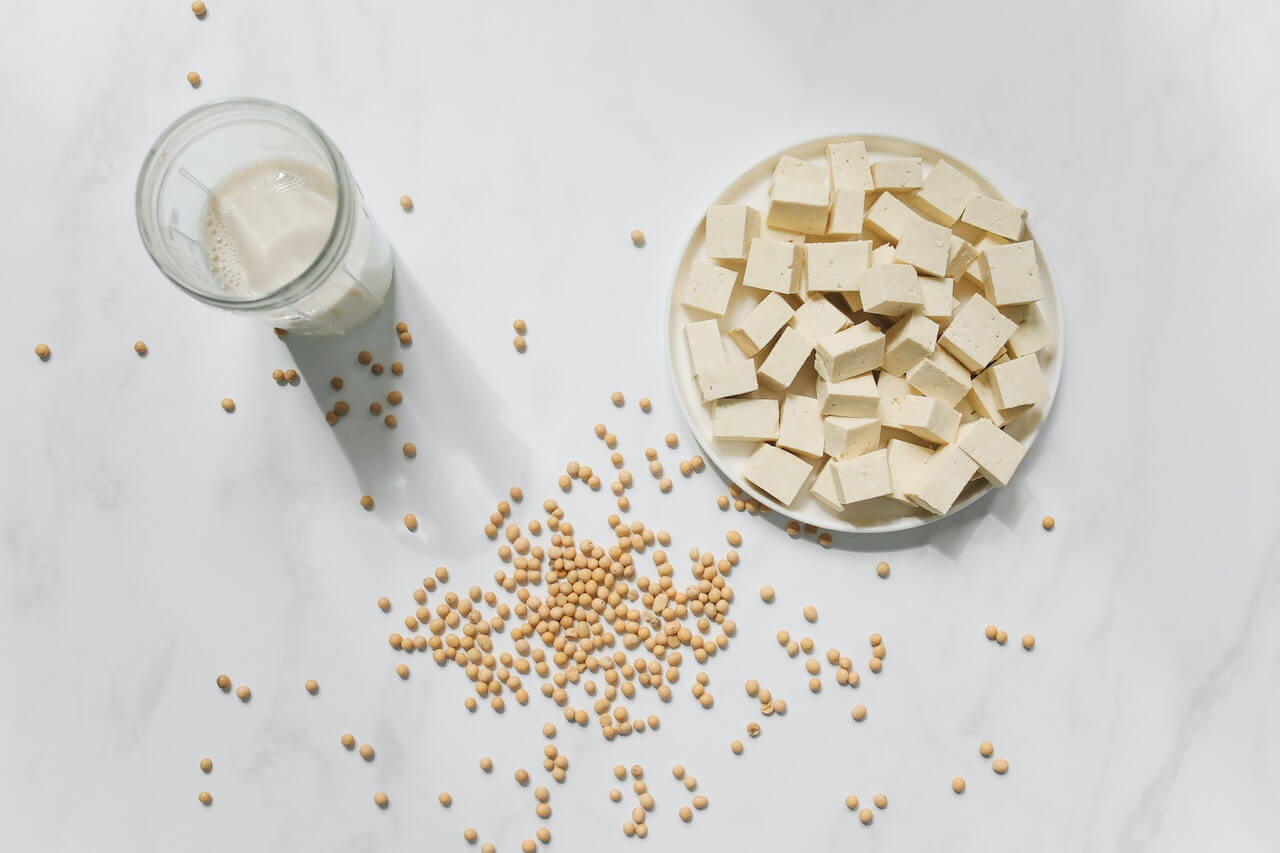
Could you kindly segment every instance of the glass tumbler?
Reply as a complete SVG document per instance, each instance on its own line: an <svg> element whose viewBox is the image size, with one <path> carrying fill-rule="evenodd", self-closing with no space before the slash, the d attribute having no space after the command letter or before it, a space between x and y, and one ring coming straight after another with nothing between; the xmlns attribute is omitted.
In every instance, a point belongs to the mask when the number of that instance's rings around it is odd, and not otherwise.
<svg viewBox="0 0 1280 853"><path fill-rule="evenodd" d="M274 326L306 334L343 334L368 320L381 307L393 278L391 247L369 213L342 154L317 126L294 109L266 100L241 98L213 102L186 113L160 134L143 163L136 188L136 214L142 241L157 266L178 287L201 302L235 313L252 315Z"/></svg>

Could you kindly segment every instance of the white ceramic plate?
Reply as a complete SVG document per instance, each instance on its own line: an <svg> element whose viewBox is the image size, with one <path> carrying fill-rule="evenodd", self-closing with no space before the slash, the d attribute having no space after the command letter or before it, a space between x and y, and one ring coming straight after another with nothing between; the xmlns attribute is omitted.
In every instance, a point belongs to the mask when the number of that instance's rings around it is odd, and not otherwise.
<svg viewBox="0 0 1280 853"><path fill-rule="evenodd" d="M850 505L837 514L809 495L812 475L790 506L782 505L746 481L741 474L756 442L717 441L713 436L711 407L702 402L693 376L683 328L691 320L707 319L707 315L689 310L679 304L692 262L704 254L704 221L699 221L677 266L668 298L666 341L669 367L680 404L693 432L708 458L732 481L764 505L796 521L829 530L847 532L879 532L902 531L942 518L883 497ZM812 162L825 162L825 147L829 142L864 141L871 161L894 157L921 157L928 167L942 157L978 183L983 193L998 200L1006 197L979 173L955 158L916 142L884 136L852 135L813 140L774 154L752 167L709 204L751 204L763 213L767 209L769 181L775 164L784 153ZM1036 243L1045 298L1038 303L1054 337L1038 355L1050 393L1049 399L1010 423L1005 430L1028 447L1034 442L1056 397L1061 372L1063 335L1061 308L1048 266ZM738 350L726 334L753 306L753 295L739 285L721 322L722 337L731 352ZM948 515L966 508L993 488L981 477L966 488ZM804 368L790 391L814 395L815 372L810 364ZM752 396L783 396L763 389ZM1030 225L1023 239L1035 239Z"/></svg>

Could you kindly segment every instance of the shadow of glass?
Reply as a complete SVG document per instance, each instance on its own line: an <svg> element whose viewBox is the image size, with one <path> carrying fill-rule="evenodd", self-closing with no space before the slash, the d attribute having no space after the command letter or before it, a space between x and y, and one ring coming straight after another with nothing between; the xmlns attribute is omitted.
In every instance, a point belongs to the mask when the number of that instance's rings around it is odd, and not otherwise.
<svg viewBox="0 0 1280 853"><path fill-rule="evenodd" d="M290 336L284 339L311 391L322 417L343 399L351 408L333 427L335 439L351 466L362 492L375 498L374 510L387 523L403 528L403 515L413 512L419 520L418 534L438 549L458 548L459 537L444 535L453 530L478 528L473 495L480 506L491 505L513 485L528 478L530 451L525 439L507 426L506 413L494 402L499 399L448 325L446 312L437 310L397 254L394 281L384 305L365 325L340 337ZM356 359L366 349L384 369L379 376ZM412 335L412 344L401 345L395 326L406 322ZM391 391L400 391L404 399L396 406L388 401ZM416 456L407 457L402 446L411 441L416 447ZM403 375L395 375L389 367L399 360L404 366ZM343 377L342 389L333 390L329 378ZM392 414L397 426L389 429L384 420ZM376 415L369 410L375 401L382 409Z"/></svg>

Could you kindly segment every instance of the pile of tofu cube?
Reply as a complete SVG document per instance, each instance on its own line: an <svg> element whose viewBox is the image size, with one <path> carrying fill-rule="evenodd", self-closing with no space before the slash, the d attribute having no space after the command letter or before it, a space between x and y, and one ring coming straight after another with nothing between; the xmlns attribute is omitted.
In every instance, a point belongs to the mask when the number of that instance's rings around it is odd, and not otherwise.
<svg viewBox="0 0 1280 853"><path fill-rule="evenodd" d="M757 443L742 476L786 506L805 488L834 513L860 501L887 498L936 514L946 514L968 484L979 476L999 487L1007 484L1025 455L1025 447L1003 428L1050 396L1037 354L1052 341L1053 333L1036 303L1044 296L1034 241L1023 239L1025 210L981 193L976 182L943 159L927 166L920 157L869 161L863 141L827 144L825 164L784 155L773 172L766 215L748 205L713 205L704 218L706 257L694 260L679 298L693 319L684 328L696 384L711 412L716 440ZM723 336L721 326L736 288L750 295L754 307ZM817 375L802 386L796 379L810 360Z"/></svg>

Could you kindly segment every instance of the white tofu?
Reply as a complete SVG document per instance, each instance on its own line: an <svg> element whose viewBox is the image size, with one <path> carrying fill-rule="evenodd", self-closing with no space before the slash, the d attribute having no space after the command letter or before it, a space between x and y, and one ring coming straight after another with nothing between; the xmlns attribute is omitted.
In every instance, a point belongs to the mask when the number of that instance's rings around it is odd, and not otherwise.
<svg viewBox="0 0 1280 853"><path fill-rule="evenodd" d="M1011 304L997 307L1001 314L1002 314L1017 324L1021 324L1026 321L1031 309L1037 304L1033 303Z"/></svg>
<svg viewBox="0 0 1280 853"><path fill-rule="evenodd" d="M749 359L731 362L708 369L697 375L696 379L704 402L747 393L757 390L758 384L754 362Z"/></svg>
<svg viewBox="0 0 1280 853"><path fill-rule="evenodd" d="M735 441L773 441L779 436L779 405L776 399L722 399L715 402L713 408L713 433L717 439Z"/></svg>
<svg viewBox="0 0 1280 853"><path fill-rule="evenodd" d="M884 192L879 195L864 215L864 230L868 230L875 235L896 244L908 221L921 217L892 193Z"/></svg>
<svg viewBox="0 0 1280 853"><path fill-rule="evenodd" d="M923 166L921 158L895 158L871 163L871 173L875 189L901 191L921 189L923 182Z"/></svg>
<svg viewBox="0 0 1280 853"><path fill-rule="evenodd" d="M810 234L825 234L831 200L829 186L825 183L816 183L796 177L783 176L776 179L772 187L766 221L770 227Z"/></svg>
<svg viewBox="0 0 1280 853"><path fill-rule="evenodd" d="M874 187L864 141L831 143L826 146L826 154L833 188L837 190L847 189L871 191Z"/></svg>
<svg viewBox="0 0 1280 853"><path fill-rule="evenodd" d="M901 405L899 401L914 394L904 379L882 371L877 379L877 393L880 398L876 416L880 418L883 427L890 428L900 428L901 414Z"/></svg>
<svg viewBox="0 0 1280 853"><path fill-rule="evenodd" d="M945 227L918 217L908 220L903 229L902 235L896 247L895 258L896 263L913 265L921 274L943 277L947 272L951 232Z"/></svg>
<svg viewBox="0 0 1280 853"><path fill-rule="evenodd" d="M988 419L982 418L963 425L958 432L956 443L977 465L980 472L987 480L998 486L1006 486L1026 454L1026 448L1020 442L997 427Z"/></svg>
<svg viewBox="0 0 1280 853"><path fill-rule="evenodd" d="M1039 307L1032 302L1027 308L1025 319L1021 321L1006 343L1006 348L1015 358L1035 353L1044 348L1050 341L1053 333Z"/></svg>
<svg viewBox="0 0 1280 853"><path fill-rule="evenodd" d="M950 321L953 311L953 298L954 284L952 278L939 278L920 276L918 280L923 302L922 314L935 322Z"/></svg>
<svg viewBox="0 0 1280 853"><path fill-rule="evenodd" d="M771 186L781 180L794 180L809 183L828 185L829 181L827 168L824 164L807 162L791 155L784 154L780 158L773 173Z"/></svg>
<svg viewBox="0 0 1280 853"><path fill-rule="evenodd" d="M899 439L890 439L886 447L892 490L890 496L895 500L914 507L913 503L907 496L908 492L914 491L919 481L919 477L924 465L933 454L933 450Z"/></svg>
<svg viewBox="0 0 1280 853"><path fill-rule="evenodd" d="M857 234L862 231L865 206L865 191L861 189L845 188L837 188L832 191L830 214L827 225L827 234L848 235Z"/></svg>
<svg viewBox="0 0 1280 853"><path fill-rule="evenodd" d="M811 340L817 340L836 333L852 324L847 315L820 293L814 293L793 314L790 324Z"/></svg>
<svg viewBox="0 0 1280 853"><path fill-rule="evenodd" d="M943 225L950 227L959 219L970 198L978 194L978 184L941 158L933 167L923 182L922 188L915 194L915 202L928 216Z"/></svg>
<svg viewBox="0 0 1280 853"><path fill-rule="evenodd" d="M873 266L859 277L858 288L864 311L885 316L896 317L923 306L923 300L915 268L909 265L896 263L882 266Z"/></svg>
<svg viewBox="0 0 1280 853"><path fill-rule="evenodd" d="M915 365L905 374L908 384L925 396L936 398L946 405L954 408L967 394L971 386L971 375L967 368L940 347L928 357Z"/></svg>
<svg viewBox="0 0 1280 853"><path fill-rule="evenodd" d="M989 301L997 305L1021 304L1041 299L1044 295L1033 240L999 246L991 246L984 250L980 258L980 262L986 296Z"/></svg>
<svg viewBox="0 0 1280 853"><path fill-rule="evenodd" d="M960 415L954 408L932 397L909 396L896 399L900 409L898 422L895 426L932 443L941 444L953 442L959 425Z"/></svg>
<svg viewBox="0 0 1280 853"><path fill-rule="evenodd" d="M875 248L871 252L871 266L878 266L889 265L895 263L896 247L891 243L885 243L880 246Z"/></svg>
<svg viewBox="0 0 1280 853"><path fill-rule="evenodd" d="M947 513L977 470L977 465L965 452L955 445L947 445L934 453L921 468L913 491L908 491L907 495L919 506L935 514L940 515Z"/></svg>
<svg viewBox="0 0 1280 853"><path fill-rule="evenodd" d="M872 373L868 372L840 382L830 383L820 377L817 381L817 397L821 406L821 414L845 417L866 418L879 416L881 399L877 387L877 383Z"/></svg>
<svg viewBox="0 0 1280 853"><path fill-rule="evenodd" d="M788 394L783 402L781 410L781 422L777 436L777 446L809 457L822 457L824 449L824 428L819 401L812 397Z"/></svg>
<svg viewBox="0 0 1280 853"><path fill-rule="evenodd" d="M996 235L990 234L985 234L976 241L970 241L975 249L977 256L966 269L962 279L971 284L981 292L986 286L986 274L982 267L982 256L989 247L1008 245L1009 241Z"/></svg>
<svg viewBox="0 0 1280 853"><path fill-rule="evenodd" d="M996 427L1002 427L1030 408L1030 406L1024 406L1005 411L1001 410L999 401L991 384L992 372L990 368L973 377L971 387L966 398L977 414L990 420Z"/></svg>
<svg viewBox="0 0 1280 853"><path fill-rule="evenodd" d="M862 455L879 448L881 423L878 418L854 418L834 416L826 416L823 422L823 449L826 454L837 459Z"/></svg>
<svg viewBox="0 0 1280 853"><path fill-rule="evenodd" d="M862 311L862 305L860 293L853 291L839 293L838 295L844 302L847 308L856 315L857 313Z"/></svg>
<svg viewBox="0 0 1280 853"><path fill-rule="evenodd" d="M748 205L715 205L708 209L705 221L705 243L707 256L714 259L741 261L746 260L752 241L760 236L761 218L759 211Z"/></svg>
<svg viewBox="0 0 1280 853"><path fill-rule="evenodd" d="M792 327L786 327L758 370L759 379L764 386L778 390L783 390L789 387L813 350L813 339Z"/></svg>
<svg viewBox="0 0 1280 853"><path fill-rule="evenodd" d="M974 295L963 304L940 338L940 344L972 372L981 371L994 359L1017 326L1002 314L982 296Z"/></svg>
<svg viewBox="0 0 1280 853"><path fill-rule="evenodd" d="M811 463L787 451L768 444L762 444L749 458L743 474L746 479L772 496L784 505L790 505L812 471Z"/></svg>
<svg viewBox="0 0 1280 853"><path fill-rule="evenodd" d="M1026 405L1033 405L1046 401L1049 396L1048 387L1035 354L1029 354L991 367L991 384L1001 409L1004 410Z"/></svg>
<svg viewBox="0 0 1280 853"><path fill-rule="evenodd" d="M830 336L818 340L815 347L817 358L825 372L824 378L831 382L839 382L880 367L883 361L885 337L877 327L868 321L856 325Z"/></svg>
<svg viewBox="0 0 1280 853"><path fill-rule="evenodd" d="M695 259L692 265L681 304L717 316L723 316L738 278L737 272L718 265L707 259Z"/></svg>
<svg viewBox="0 0 1280 853"><path fill-rule="evenodd" d="M866 240L816 243L805 243L804 248L807 291L830 292L848 292L857 290L859 276L871 267L871 242Z"/></svg>
<svg viewBox="0 0 1280 853"><path fill-rule="evenodd" d="M960 278L965 272L978 258L978 250L971 243L952 233L949 239L948 252L945 276L953 278Z"/></svg>
<svg viewBox="0 0 1280 853"><path fill-rule="evenodd" d="M711 319L687 323L684 328L690 353L693 376L698 376L710 369L724 365L726 361L726 355L717 320Z"/></svg>
<svg viewBox="0 0 1280 853"><path fill-rule="evenodd" d="M880 449L856 457L838 460L834 463L836 480L841 496L847 504L887 495L893 492L887 453L886 450Z"/></svg>
<svg viewBox="0 0 1280 853"><path fill-rule="evenodd" d="M762 237L752 240L743 277L743 286L782 293L796 293L800 291L803 269L803 261L801 244Z"/></svg>
<svg viewBox="0 0 1280 853"><path fill-rule="evenodd" d="M828 459L820 470L809 490L811 495L822 504L832 511L838 513L843 511L844 504L835 475L834 460Z"/></svg>
<svg viewBox="0 0 1280 853"><path fill-rule="evenodd" d="M882 367L883 371L898 376L904 375L914 366L932 353L935 349L939 328L937 323L918 312L913 312L899 319L885 334L885 353Z"/></svg>
<svg viewBox="0 0 1280 853"><path fill-rule="evenodd" d="M738 326L730 330L730 335L746 356L752 357L765 347L792 317L793 311L789 303L776 293L769 293L740 322Z"/></svg>
<svg viewBox="0 0 1280 853"><path fill-rule="evenodd" d="M980 195L975 195L968 201L960 218L961 222L971 225L1009 240L1018 240L1022 235L1024 210L1012 204Z"/></svg>

